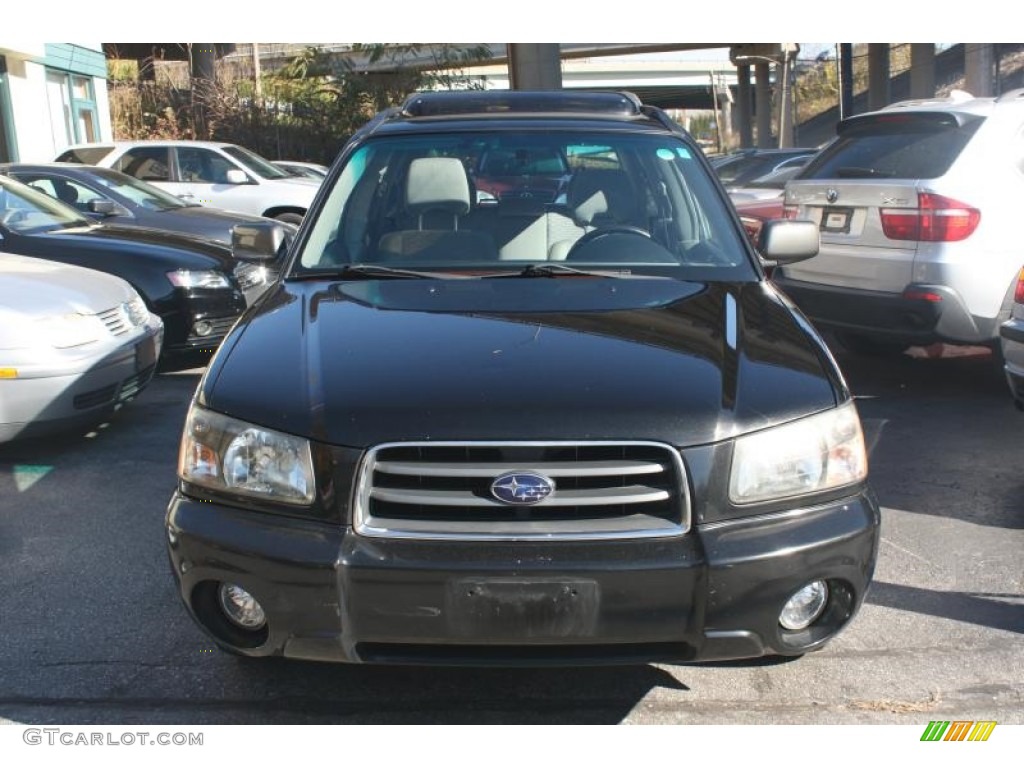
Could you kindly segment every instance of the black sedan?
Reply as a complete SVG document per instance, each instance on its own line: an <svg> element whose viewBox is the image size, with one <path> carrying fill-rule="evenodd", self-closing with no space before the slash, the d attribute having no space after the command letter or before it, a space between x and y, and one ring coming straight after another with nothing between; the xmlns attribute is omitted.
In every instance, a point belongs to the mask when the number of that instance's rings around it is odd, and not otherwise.
<svg viewBox="0 0 1024 768"><path fill-rule="evenodd" d="M232 228L239 223L249 224L265 220L261 217L188 203L155 186L112 169L63 163L0 165L0 172L37 189L73 207L85 216L109 224L126 227L137 227L167 230L230 244ZM297 229L293 224L282 224L290 236Z"/></svg>
<svg viewBox="0 0 1024 768"><path fill-rule="evenodd" d="M36 190L0 175L0 251L36 257L96 269L125 279L138 291L151 311L161 317L165 326L164 353L174 355L212 350L217 346L246 307L246 299L235 272L235 262L228 248L213 242L155 230L105 226L83 217L73 209ZM248 278L249 266L244 265L239 273Z"/></svg>

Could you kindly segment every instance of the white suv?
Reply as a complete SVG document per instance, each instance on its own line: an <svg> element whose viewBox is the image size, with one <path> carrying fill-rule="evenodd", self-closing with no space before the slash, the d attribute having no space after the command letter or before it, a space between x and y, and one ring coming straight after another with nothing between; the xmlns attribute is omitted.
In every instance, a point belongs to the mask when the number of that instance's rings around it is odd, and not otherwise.
<svg viewBox="0 0 1024 768"><path fill-rule="evenodd" d="M115 141L114 142L72 145L56 157L56 161L88 164L112 168L160 187L188 202L277 219L298 224L309 207L320 185L317 181L295 177L251 151L237 145L214 142L184 141Z"/></svg>
<svg viewBox="0 0 1024 768"><path fill-rule="evenodd" d="M834 331L844 345L864 353L898 351L912 344L949 343L998 347L1000 323L1009 317L1022 256L1018 202L1024 199L1024 89L995 98L976 98L956 90L949 98L901 102L875 112L854 116L839 124L837 138L785 187L786 217L813 220L819 227L822 245L816 258L776 270L775 280L815 324Z"/></svg>

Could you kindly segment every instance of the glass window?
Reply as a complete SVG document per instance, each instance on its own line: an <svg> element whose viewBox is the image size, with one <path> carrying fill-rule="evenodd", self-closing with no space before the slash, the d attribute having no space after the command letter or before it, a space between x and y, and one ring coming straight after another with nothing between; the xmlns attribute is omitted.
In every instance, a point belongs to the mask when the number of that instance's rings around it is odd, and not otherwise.
<svg viewBox="0 0 1024 768"><path fill-rule="evenodd" d="M145 181L169 181L169 147L138 147L129 150L115 163L114 168L126 174Z"/></svg>
<svg viewBox="0 0 1024 768"><path fill-rule="evenodd" d="M177 153L180 181L185 182L216 184L227 184L227 171L239 169L227 159L215 152L207 149L191 147L177 147Z"/></svg>
<svg viewBox="0 0 1024 768"><path fill-rule="evenodd" d="M985 119L977 116L969 116L959 122L951 115L934 113L884 115L855 119L840 131L838 138L807 166L800 175L800 179L859 178L931 179L944 175Z"/></svg>
<svg viewBox="0 0 1024 768"><path fill-rule="evenodd" d="M54 147L62 147L75 142L73 123L71 117L71 111L70 94L67 88L67 76L63 73L48 71L46 84L52 142Z"/></svg>
<svg viewBox="0 0 1024 768"><path fill-rule="evenodd" d="M290 174L274 165L259 155L245 148L236 146L227 146L222 148L223 152L236 160L247 169L256 175L266 179L289 178Z"/></svg>
<svg viewBox="0 0 1024 768"><path fill-rule="evenodd" d="M68 179L19 173L14 175L18 180L63 202L74 207L81 212L88 212L88 203L93 200L104 199L102 195L77 182Z"/></svg>
<svg viewBox="0 0 1024 768"><path fill-rule="evenodd" d="M112 146L100 146L96 147L80 147L66 150L57 157L57 162L77 163L79 164L94 165L99 162L111 152L115 148Z"/></svg>
<svg viewBox="0 0 1024 768"><path fill-rule="evenodd" d="M198 204L189 204L157 187L122 173L107 168L96 168L91 171L92 181L108 189L132 202L150 210L169 210L187 207L198 207Z"/></svg>
<svg viewBox="0 0 1024 768"><path fill-rule="evenodd" d="M51 135L54 149L78 142L91 142L99 139L97 106L95 102L91 78L75 75L57 70L47 70L47 96Z"/></svg>
<svg viewBox="0 0 1024 768"><path fill-rule="evenodd" d="M381 137L371 139L349 158L317 216L296 268L302 270L335 269L344 264L369 263L428 270L473 269L486 271L523 268L524 263L562 261L568 266L689 275L696 279L738 279L755 275L740 231L695 151L674 136L607 132L553 133L505 130L487 134L475 132ZM516 176L487 165L490 158L526 162L528 171ZM486 183L493 191L483 198L478 191Z"/></svg>
<svg viewBox="0 0 1024 768"><path fill-rule="evenodd" d="M39 232L48 230L92 225L93 223L71 208L55 200L48 195L16 181L0 176L0 227L14 232L25 233Z"/></svg>

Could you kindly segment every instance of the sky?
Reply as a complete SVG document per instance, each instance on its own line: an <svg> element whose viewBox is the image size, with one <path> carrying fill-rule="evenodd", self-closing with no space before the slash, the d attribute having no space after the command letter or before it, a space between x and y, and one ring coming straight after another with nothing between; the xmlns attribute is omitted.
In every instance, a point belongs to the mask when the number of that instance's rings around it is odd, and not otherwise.
<svg viewBox="0 0 1024 768"><path fill-rule="evenodd" d="M889 0L859 0L854 6L783 6L758 0L732 0L728 3L671 4L660 0L631 0L627 3L601 6L545 0L521 0L500 6L473 0L439 0L429 3L395 0L391 3L283 4L278 0L177 0L144 25L138 24L139 16L128 13L84 13L81 0L50 0L46 3L6 2L1 35L24 42L55 42L68 39L140 42L144 35L194 42L211 37L224 42L300 42L331 37L363 42L400 42L419 41L464 42L505 38L517 42L547 42L555 35L566 41L696 42L717 39L746 41L820 39L839 33L855 41L871 40L881 26L890 38L913 42L948 39L952 30L965 42L993 42L1005 28L1006 6L994 0L972 0L969 13L959 13L955 19L945 13L921 13L919 4L894 4Z"/></svg>

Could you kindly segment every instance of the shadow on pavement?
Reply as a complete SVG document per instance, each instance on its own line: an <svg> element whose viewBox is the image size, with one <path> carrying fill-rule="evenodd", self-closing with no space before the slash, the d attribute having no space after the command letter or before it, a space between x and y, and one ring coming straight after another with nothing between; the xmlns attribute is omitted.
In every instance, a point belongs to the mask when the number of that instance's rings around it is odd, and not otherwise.
<svg viewBox="0 0 1024 768"><path fill-rule="evenodd" d="M965 622L1024 635L1024 596L1017 594L999 594L941 591L875 581L867 597L867 602L876 605Z"/></svg>

